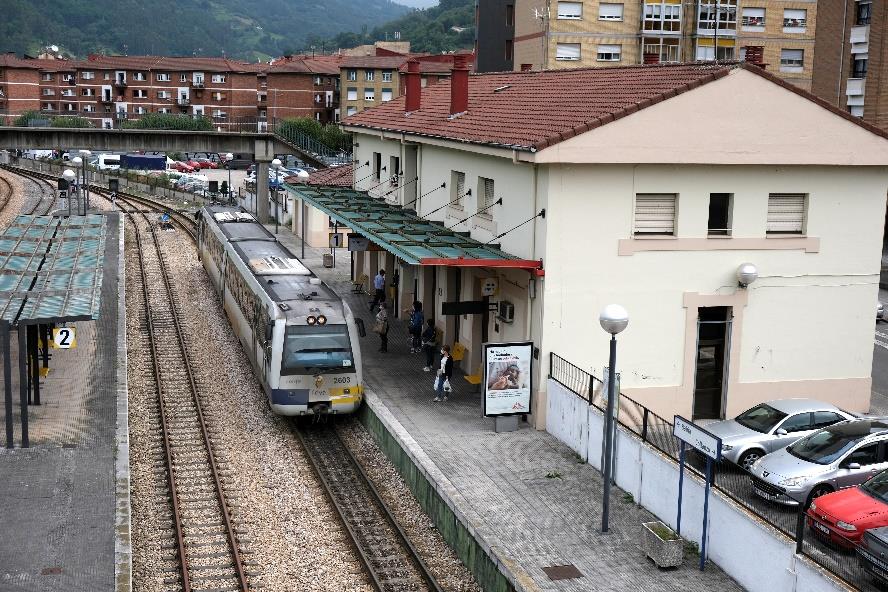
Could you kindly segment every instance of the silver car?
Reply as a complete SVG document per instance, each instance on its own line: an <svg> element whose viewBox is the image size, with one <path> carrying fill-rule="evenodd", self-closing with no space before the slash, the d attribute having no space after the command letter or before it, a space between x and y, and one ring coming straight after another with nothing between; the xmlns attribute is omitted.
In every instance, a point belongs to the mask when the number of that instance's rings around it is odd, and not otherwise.
<svg viewBox="0 0 888 592"><path fill-rule="evenodd" d="M705 425L707 430L721 438L723 458L748 470L753 463L763 456L788 445L820 429L848 419L854 419L853 415L827 403L809 399L787 399L766 402L755 406L740 414L734 419Z"/></svg>
<svg viewBox="0 0 888 592"><path fill-rule="evenodd" d="M816 432L785 448L767 455L753 464L750 469L754 493L764 498L785 505L795 506L802 504L809 505L814 498L844 488L858 485L877 473L888 468L886 454L888 446L888 420L864 418L842 422Z"/></svg>

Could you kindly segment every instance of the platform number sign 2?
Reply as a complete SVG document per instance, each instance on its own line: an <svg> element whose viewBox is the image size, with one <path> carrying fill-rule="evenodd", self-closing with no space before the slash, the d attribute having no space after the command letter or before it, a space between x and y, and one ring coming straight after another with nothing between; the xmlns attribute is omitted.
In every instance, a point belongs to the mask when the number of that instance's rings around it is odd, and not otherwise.
<svg viewBox="0 0 888 592"><path fill-rule="evenodd" d="M60 349L68 349L76 347L75 330L73 327L62 327L53 329L53 334L52 347Z"/></svg>

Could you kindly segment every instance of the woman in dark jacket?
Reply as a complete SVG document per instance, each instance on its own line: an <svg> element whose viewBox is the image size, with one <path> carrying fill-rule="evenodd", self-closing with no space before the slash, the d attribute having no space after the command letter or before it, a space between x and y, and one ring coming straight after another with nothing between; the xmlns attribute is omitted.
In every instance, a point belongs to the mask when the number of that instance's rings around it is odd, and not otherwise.
<svg viewBox="0 0 888 592"><path fill-rule="evenodd" d="M450 346L444 345L441 350L442 357L437 379L436 388L436 395L434 399L435 402L442 401L447 401L447 393L451 390L450 383L450 378L452 377L453 361L450 352Z"/></svg>

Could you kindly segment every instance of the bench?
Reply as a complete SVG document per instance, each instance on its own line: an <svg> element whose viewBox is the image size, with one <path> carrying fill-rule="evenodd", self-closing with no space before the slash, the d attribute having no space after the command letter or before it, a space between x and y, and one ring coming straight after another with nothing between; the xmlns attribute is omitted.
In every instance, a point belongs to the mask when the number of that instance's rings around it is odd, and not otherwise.
<svg viewBox="0 0 888 592"><path fill-rule="evenodd" d="M358 278L352 281L352 293L357 294L364 293L364 286L369 278L366 274L361 274Z"/></svg>
<svg viewBox="0 0 888 592"><path fill-rule="evenodd" d="M481 383L483 379L482 367L479 364L479 366L474 374L466 375L464 376L464 380L475 387L474 392L478 392Z"/></svg>

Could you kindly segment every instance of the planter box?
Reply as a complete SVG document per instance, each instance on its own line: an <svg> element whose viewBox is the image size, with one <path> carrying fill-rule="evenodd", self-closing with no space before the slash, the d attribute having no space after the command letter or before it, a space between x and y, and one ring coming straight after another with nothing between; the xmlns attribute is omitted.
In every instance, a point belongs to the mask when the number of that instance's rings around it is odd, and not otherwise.
<svg viewBox="0 0 888 592"><path fill-rule="evenodd" d="M671 528L658 521L642 523L642 545L646 555L652 559L659 568L676 567L682 564L683 556L683 540L674 533ZM670 540L662 538L658 531L662 533L668 532L675 538Z"/></svg>

